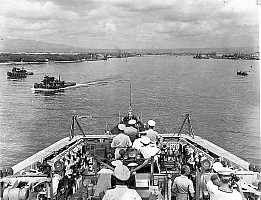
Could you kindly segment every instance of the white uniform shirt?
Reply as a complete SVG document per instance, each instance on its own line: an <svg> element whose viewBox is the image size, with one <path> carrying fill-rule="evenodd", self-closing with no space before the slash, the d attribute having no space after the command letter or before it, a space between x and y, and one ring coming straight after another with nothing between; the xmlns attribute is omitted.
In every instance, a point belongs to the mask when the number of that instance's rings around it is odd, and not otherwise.
<svg viewBox="0 0 261 200"><path fill-rule="evenodd" d="M141 144L142 137L146 137L148 136L143 136L140 138L138 138L134 140L132 147L133 148L137 150L140 150L143 146L144 148L144 144L142 142Z"/></svg>
<svg viewBox="0 0 261 200"><path fill-rule="evenodd" d="M210 196L210 200L215 200L214 197L214 191L218 190L218 186L214 184L213 183L212 181L208 181L206 185L208 191Z"/></svg>
<svg viewBox="0 0 261 200"><path fill-rule="evenodd" d="M176 199L179 200L187 200L188 198L188 189L192 195L193 192L194 193L195 193L193 185L193 182L186 176L182 175L180 176L175 178L173 184L173 189L176 190Z"/></svg>
<svg viewBox="0 0 261 200"><path fill-rule="evenodd" d="M131 147L132 145L132 141L131 143L130 137L122 133L119 133L118 135L114 137L112 143L111 142L111 147L112 147L116 148L115 153L115 159L117 159L121 157L121 155L119 153L121 149L126 149L127 147Z"/></svg>
<svg viewBox="0 0 261 200"><path fill-rule="evenodd" d="M141 153L145 159L151 158L151 157L156 155L159 151L160 149L155 146L154 146L146 145L148 146L141 147L140 150ZM157 159L156 157L155 159Z"/></svg>
<svg viewBox="0 0 261 200"><path fill-rule="evenodd" d="M132 144L129 136L126 135L122 133L120 133L114 137L112 143L111 142L111 147L130 147Z"/></svg>
<svg viewBox="0 0 261 200"><path fill-rule="evenodd" d="M156 132L156 131L152 129L149 129L145 131L147 136L150 140L152 143L156 143L157 142L159 137L158 132Z"/></svg>
<svg viewBox="0 0 261 200"><path fill-rule="evenodd" d="M138 193L134 189L130 189L125 185L116 185L116 188L108 190L106 192L102 200L142 200Z"/></svg>
<svg viewBox="0 0 261 200"><path fill-rule="evenodd" d="M242 200L241 194L238 191L234 190L231 192L226 192L219 190L217 186L213 184L213 183L211 180L207 182L207 188L212 198L212 200Z"/></svg>

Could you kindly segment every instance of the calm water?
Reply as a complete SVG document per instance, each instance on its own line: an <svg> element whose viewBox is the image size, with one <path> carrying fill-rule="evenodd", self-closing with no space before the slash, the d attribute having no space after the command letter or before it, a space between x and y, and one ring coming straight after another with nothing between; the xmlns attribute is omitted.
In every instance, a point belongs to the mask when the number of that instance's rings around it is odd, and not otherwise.
<svg viewBox="0 0 261 200"><path fill-rule="evenodd" d="M132 104L134 112L138 115L142 114L142 120L154 119L157 123L155 128L161 133L174 133L178 131L185 114L189 113L191 117L194 133L207 139L248 161L255 164L261 164L260 141L260 96L259 61L212 60L195 60L190 57L158 56L149 57L118 59L111 59L107 61L59 64L27 65L23 66L29 71L36 73L21 80L8 80L5 73L14 66L8 65L0 65L0 72L0 167L14 165L69 134L72 115L92 115L100 118L84 120L80 122L85 132L89 134L103 134L107 122L110 128L118 121L118 113L126 114L129 104L129 84L126 80L132 80ZM62 93L51 95L34 94L31 89L35 82L40 82L44 75L61 76L64 80L78 82L79 87L69 89ZM236 71L241 69L252 71L247 77L236 76Z"/></svg>

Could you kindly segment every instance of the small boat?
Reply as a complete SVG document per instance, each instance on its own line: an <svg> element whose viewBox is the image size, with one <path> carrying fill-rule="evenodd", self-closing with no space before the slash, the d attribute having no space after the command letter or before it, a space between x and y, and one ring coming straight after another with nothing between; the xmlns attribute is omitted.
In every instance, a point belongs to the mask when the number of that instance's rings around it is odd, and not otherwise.
<svg viewBox="0 0 261 200"><path fill-rule="evenodd" d="M64 89L69 87L77 85L76 84L76 82L69 82L61 81L60 79L60 75L58 79L54 77L45 75L42 81L40 82L42 83L35 83L32 89L35 91L44 92L52 92L64 90Z"/></svg>
<svg viewBox="0 0 261 200"><path fill-rule="evenodd" d="M21 68L14 67L13 69L12 67L12 70L7 72L7 76L10 78L24 78L28 75L32 75L35 73L31 72L26 72L28 71L23 68L19 69Z"/></svg>
<svg viewBox="0 0 261 200"><path fill-rule="evenodd" d="M246 76L250 74L246 71L240 70L242 71L237 71L237 75Z"/></svg>

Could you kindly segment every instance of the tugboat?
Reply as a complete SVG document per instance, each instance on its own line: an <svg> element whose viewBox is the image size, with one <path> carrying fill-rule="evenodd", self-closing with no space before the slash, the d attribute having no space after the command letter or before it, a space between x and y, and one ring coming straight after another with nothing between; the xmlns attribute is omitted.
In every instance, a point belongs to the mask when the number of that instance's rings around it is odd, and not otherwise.
<svg viewBox="0 0 261 200"><path fill-rule="evenodd" d="M10 78L24 78L28 75L32 75L35 73L31 72L26 72L28 71L23 68L22 69L15 67L14 67L12 70L7 72L7 76Z"/></svg>
<svg viewBox="0 0 261 200"><path fill-rule="evenodd" d="M245 76L249 75L247 71L240 70L242 71L237 71L237 75Z"/></svg>
<svg viewBox="0 0 261 200"><path fill-rule="evenodd" d="M60 75L58 79L57 79L54 77L45 75L43 81L42 79L41 83L35 83L33 89L34 91L45 92L52 92L64 90L66 88L71 86L75 86L76 84L76 82L70 82L60 81Z"/></svg>

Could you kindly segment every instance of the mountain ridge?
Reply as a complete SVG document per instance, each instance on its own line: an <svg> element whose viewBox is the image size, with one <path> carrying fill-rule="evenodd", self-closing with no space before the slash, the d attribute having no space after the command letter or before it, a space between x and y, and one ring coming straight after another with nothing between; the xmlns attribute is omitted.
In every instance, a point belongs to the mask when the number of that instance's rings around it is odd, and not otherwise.
<svg viewBox="0 0 261 200"><path fill-rule="evenodd" d="M64 52L62 53L79 52L116 52L121 51L121 52L125 51L139 53L167 53L172 52L176 53L177 52L200 53L210 53L214 51L218 53L233 53L237 52L250 53L258 52L259 50L258 46L240 47L235 47L213 48L184 48L162 49L95 49L79 47L62 44L58 44L32 40L24 39L12 39L5 37L1 37L0 44L0 52L5 53L48 53L55 52L59 53Z"/></svg>

